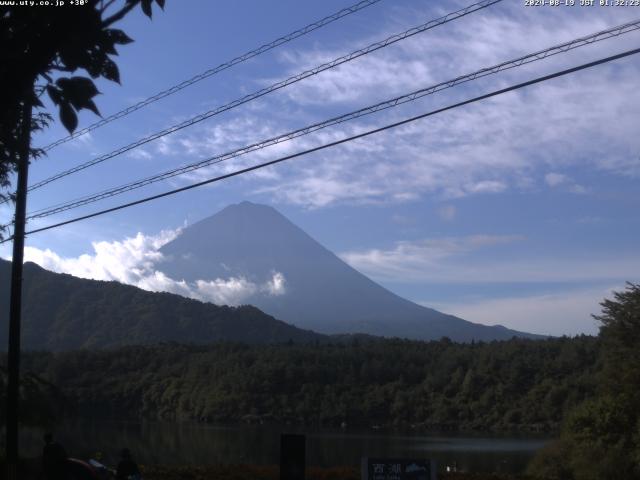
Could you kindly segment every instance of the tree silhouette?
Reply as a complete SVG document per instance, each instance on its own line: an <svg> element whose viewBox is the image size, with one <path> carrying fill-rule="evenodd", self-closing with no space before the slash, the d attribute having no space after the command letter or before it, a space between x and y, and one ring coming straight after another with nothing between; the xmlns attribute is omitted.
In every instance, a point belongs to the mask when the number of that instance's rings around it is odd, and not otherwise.
<svg viewBox="0 0 640 480"><path fill-rule="evenodd" d="M101 77L120 83L120 74L113 57L117 55L116 45L129 44L132 40L124 31L111 27L140 4L144 14L151 18L153 0L83 0L78 4L57 7L35 6L0 6L0 106L0 188L10 188L10 174L16 170L26 120L30 121L30 131L44 128L54 118L44 110L41 97L46 93L58 109L61 122L70 133L77 127L77 112L85 108L99 115L99 111L93 99L99 93L92 80ZM24 107L28 102L36 109L31 119L24 119ZM31 157L36 158L44 153L40 150L31 148ZM166 0L154 0L162 9ZM89 76L73 75L83 69ZM0 199L5 200L8 195L0 193Z"/></svg>
<svg viewBox="0 0 640 480"><path fill-rule="evenodd" d="M600 336L603 342L605 356L604 360L605 372L604 380L607 390L615 394L627 397L640 405L640 284L628 283L626 290L614 293L614 300L607 299L602 302L602 314L593 317L601 323Z"/></svg>
<svg viewBox="0 0 640 480"><path fill-rule="evenodd" d="M54 117L45 111L41 98L45 92L58 108L60 120L70 133L77 127L77 112L84 108L100 115L93 98L99 93L92 79L102 77L115 82L120 82L118 67L111 57L117 55L116 45L128 44L132 41L123 31L111 27L139 5L147 16L151 17L153 0L75 0L55 5L49 0L45 5L27 2L0 6L0 188L10 188L10 174L17 172L17 188L15 196L8 194L16 203L14 222L9 329L7 400L6 414L7 420L6 434L7 478L14 480L18 478L18 424L20 383L19 374L22 273L28 171L29 159L42 155L44 151L32 149L30 143L32 131L46 127ZM87 72L90 77L73 75L78 70ZM165 0L154 0L162 9ZM4 200L8 195L0 194Z"/></svg>
<svg viewBox="0 0 640 480"><path fill-rule="evenodd" d="M593 317L601 323L599 337L601 356L599 360L601 367L595 396L587 400L568 415L559 442L552 445L538 456L533 463L530 470L538 478L552 479L617 480L640 480L640 354L640 284L629 283L624 291L614 292L614 299L606 299L601 303L602 313Z"/></svg>

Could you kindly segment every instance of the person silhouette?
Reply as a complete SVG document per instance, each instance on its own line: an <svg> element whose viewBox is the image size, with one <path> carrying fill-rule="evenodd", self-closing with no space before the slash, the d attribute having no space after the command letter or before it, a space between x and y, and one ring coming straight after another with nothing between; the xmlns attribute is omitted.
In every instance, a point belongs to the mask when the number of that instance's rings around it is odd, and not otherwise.
<svg viewBox="0 0 640 480"><path fill-rule="evenodd" d="M45 443L42 455L43 469L47 480L65 480L67 476L67 463L68 457L64 448L58 443L53 440L53 435L50 433L46 433L43 438Z"/></svg>
<svg viewBox="0 0 640 480"><path fill-rule="evenodd" d="M116 478L119 480L141 480L141 477L139 469L137 465L133 460L130 452L128 448L124 448L121 452L121 460L117 467Z"/></svg>

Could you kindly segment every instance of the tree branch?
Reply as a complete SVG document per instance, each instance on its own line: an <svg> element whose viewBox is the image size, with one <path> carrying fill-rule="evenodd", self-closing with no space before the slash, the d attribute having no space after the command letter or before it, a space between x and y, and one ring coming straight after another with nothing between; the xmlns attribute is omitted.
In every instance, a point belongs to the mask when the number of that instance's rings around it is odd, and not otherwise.
<svg viewBox="0 0 640 480"><path fill-rule="evenodd" d="M105 4L103 3L101 7L101 13L103 13L117 0L110 0Z"/></svg>

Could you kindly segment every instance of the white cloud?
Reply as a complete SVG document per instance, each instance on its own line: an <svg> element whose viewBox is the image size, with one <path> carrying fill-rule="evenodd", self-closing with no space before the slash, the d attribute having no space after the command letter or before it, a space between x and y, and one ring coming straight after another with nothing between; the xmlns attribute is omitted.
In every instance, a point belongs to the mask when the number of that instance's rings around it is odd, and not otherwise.
<svg viewBox="0 0 640 480"><path fill-rule="evenodd" d="M335 203L407 202L429 194L450 198L531 188L531 171L552 168L591 168L615 175L640 175L639 140L633 133L634 120L640 115L640 101L633 91L633 81L640 72L637 63L627 60L465 107L402 128L362 140L371 150L346 150L341 147L315 155L313 159L277 169L283 174L274 185L260 188L259 193L270 193L279 201L320 208ZM463 22L448 25L317 76L286 90L289 99L300 105L321 102L325 105L348 103L365 104L457 75L529 52L530 38L544 38L549 46L620 23L624 16L599 9L597 15L551 15L505 7L490 9L474 18L474 29ZM344 135L406 117L417 111L423 111L543 73L610 53L617 48L613 40L485 79L477 84L442 92L430 99L384 113L379 120L360 122L358 128L342 127ZM342 53L336 50L290 52L284 59L294 72ZM566 183L567 192L585 193L588 188L574 183ZM621 89L611 90L611 83L619 84ZM552 175L547 181L561 181ZM615 130L602 125L618 125Z"/></svg>
<svg viewBox="0 0 640 480"><path fill-rule="evenodd" d="M222 304L235 305L241 304L245 299L257 292L257 287L255 283L249 281L243 277L231 277L227 279L219 278L211 281L199 280L196 281L196 295L203 299L208 299L214 303Z"/></svg>
<svg viewBox="0 0 640 480"><path fill-rule="evenodd" d="M560 187L566 187L566 190L572 193L577 194L585 194L588 190L583 186L576 183L570 178L566 175L554 172L551 172L546 174L544 178L545 182L548 186L553 188Z"/></svg>
<svg viewBox="0 0 640 480"><path fill-rule="evenodd" d="M601 308L599 304L603 299L612 297L612 291L621 291L624 287L603 288L563 291L551 294L517 297L508 297L455 303L419 302L470 321L491 325L499 324L518 330L547 335L557 335L596 334L598 330L598 323L590 315L600 313Z"/></svg>
<svg viewBox="0 0 640 480"><path fill-rule="evenodd" d="M264 290L270 294L270 295L277 296L284 294L286 291L286 283L285 278L283 274L279 272L274 272L271 279L265 283Z"/></svg>
<svg viewBox="0 0 640 480"><path fill-rule="evenodd" d="M139 148L132 150L126 154L130 157L130 158L142 160L149 160L153 157L152 156L147 150L141 147L137 147Z"/></svg>
<svg viewBox="0 0 640 480"><path fill-rule="evenodd" d="M572 193L577 194L584 194L588 193L588 189L582 185L574 184L569 187L569 191Z"/></svg>
<svg viewBox="0 0 640 480"><path fill-rule="evenodd" d="M395 246L388 250L372 249L364 251L354 251L342 253L340 257L356 269L375 278L391 280L423 280L432 279L436 269L441 272L443 263L451 257L463 255L474 251L480 248L506 244L524 239L517 235L494 236L488 235L476 235L467 237L453 238L447 237L443 238L427 239L415 242L405 241L396 242Z"/></svg>
<svg viewBox="0 0 640 480"><path fill-rule="evenodd" d="M175 149L175 143L174 139L166 136L164 136L159 138L155 144L156 151L162 155L171 155L179 152Z"/></svg>
<svg viewBox="0 0 640 480"><path fill-rule="evenodd" d="M585 193L589 187L577 184L556 170L589 169L611 175L640 176L640 138L633 134L633 125L640 112L640 101L631 86L640 69L633 63L622 63L614 68L605 67L581 74L581 92L591 100L589 109L575 94L575 79L562 79L515 94L499 97L297 159L242 177L247 187L255 193L268 195L275 201L310 207L322 207L340 203L398 203L414 201L428 195L449 199L475 195L498 194L514 190L531 191L539 170L546 171L542 176L547 185L575 193ZM416 105L322 131L183 176L183 181L197 181L336 140L398 120L429 108ZM212 155L286 131L292 123L261 116L252 111L251 116L240 114L235 121L208 129L200 130L181 140L184 149L194 153ZM619 125L616 129L602 129L607 124ZM611 83L620 84L612 93Z"/></svg>
<svg viewBox="0 0 640 480"><path fill-rule="evenodd" d="M168 292L187 297L193 298L202 299L195 294L194 289L183 280L179 281L174 280L166 276L163 272L155 270L147 272L134 282L131 284L145 290L157 292ZM125 284L130 282L121 282Z"/></svg>
<svg viewBox="0 0 640 480"><path fill-rule="evenodd" d="M434 81L430 68L427 63L396 49L397 55L380 55L370 54L354 61L323 72L312 79L303 81L288 88L287 93L290 99L301 105L323 105L328 101L338 103L351 103L360 98L370 98L376 95L383 85L385 94L389 95L398 94L404 89L418 89L426 82ZM314 50L316 51L290 52L280 57L289 66L292 74L308 70L342 56L344 52L325 50ZM268 85L275 83L276 79L268 79L263 82Z"/></svg>
<svg viewBox="0 0 640 480"><path fill-rule="evenodd" d="M548 186L555 187L564 183L568 180L567 179L566 175L561 174L553 172L552 172L545 175L545 182Z"/></svg>
<svg viewBox="0 0 640 480"><path fill-rule="evenodd" d="M428 239L414 242L404 241L398 242L388 250L374 249L346 252L340 255L342 259L358 270L380 281L389 281L407 283L469 283L560 282L609 281L623 281L636 279L640 270L640 256L626 255L582 258L566 256L557 258L549 257L537 258L507 258L503 256L492 258L488 255L472 254L478 250L523 240L522 236L514 235L497 236L478 235L469 237Z"/></svg>
<svg viewBox="0 0 640 480"><path fill-rule="evenodd" d="M628 59L447 112L412 124L239 177L240 190L266 195L273 201L317 208L338 204L405 203L431 196L443 201L461 197L534 189L548 171L553 176L572 169L590 169L613 175L640 175L640 139L633 128L640 113L640 99L634 90L640 64ZM155 142L147 150L155 155L175 157L185 161L212 156L403 93L432 84L618 24L631 18L630 10L601 8L525 9L519 3L504 3L416 36L310 78L224 114L224 121L204 122ZM351 135L526 79L618 51L621 44L640 38L636 32L479 80L367 118L348 123L175 178L175 182L195 182ZM290 75L346 53L355 47L341 38L338 43L299 49L288 46L278 58ZM425 20L444 14L444 7L414 7L409 9L395 8L386 25L371 31L371 38L358 41L362 46ZM587 193L590 187L567 182L563 188L572 193ZM272 83L273 78L257 79L261 85Z"/></svg>
<svg viewBox="0 0 640 480"><path fill-rule="evenodd" d="M317 208L342 203L407 203L432 195L442 200L531 189L542 179L548 186L561 187L572 193L587 193L590 187L573 183L564 171L590 169L613 175L640 175L640 137L634 134L635 121L640 115L640 99L633 88L640 71L639 64L628 59L443 113L396 129L242 176L243 189L269 196L273 201ZM225 115L225 121L210 125L202 124L161 141L156 150L169 155L200 158L219 154L365 105L444 80L539 49L597 31L629 19L630 14L619 9L540 9L533 11L505 3L473 15L473 29L462 19L309 78L249 105L256 108L234 110ZM620 41L609 40L442 92L419 101L290 141L184 175L177 182L194 182L339 139L538 75L610 54L619 48ZM342 47L327 47L286 51L278 58L291 74L346 53ZM388 32L372 34L371 42L416 23L415 18L436 15L415 9L410 11L395 10ZM532 45L530 38L545 39L543 44ZM623 39L639 38L640 33L633 33ZM261 83L270 84L274 79L261 79Z"/></svg>
<svg viewBox="0 0 640 480"><path fill-rule="evenodd" d="M67 143L68 148L83 151L87 151L93 154L96 147L94 137L91 132L87 132L75 138L71 141Z"/></svg>
<svg viewBox="0 0 640 480"><path fill-rule="evenodd" d="M279 272L273 272L272 277L260 284L251 281L242 276L231 276L227 278L218 278L211 280L198 280L192 283L170 278L156 268L161 264L163 257L159 250L162 246L176 238L180 234L181 229L163 231L153 237L139 233L134 237L112 242L103 241L92 243L93 253L68 258L62 257L49 249L42 250L34 247L25 247L25 261L31 261L46 269L60 273L67 273L78 277L97 280L114 281L135 286L150 291L163 291L218 304L239 305L252 295L259 293L276 296L286 294L286 283L284 275Z"/></svg>
<svg viewBox="0 0 640 480"><path fill-rule="evenodd" d="M452 221L456 218L457 211L456 207L452 205L445 205L441 207L440 207L437 212L438 214L443 220L448 221Z"/></svg>
<svg viewBox="0 0 640 480"><path fill-rule="evenodd" d="M93 254L84 254L74 258L64 258L49 249L42 250L34 247L25 246L24 261L31 261L38 264L44 268L52 271L71 274L83 278L89 278L99 280L115 280L122 283L135 284L153 269L153 265L163 257L158 249L178 236L181 229L175 230L166 230L155 236L146 236L139 232L135 237L119 241L110 242L104 241L92 242Z"/></svg>
<svg viewBox="0 0 640 480"><path fill-rule="evenodd" d="M467 19L457 20L416 35L300 82L286 89L285 94L298 104L352 103L364 99L372 99L412 90L435 82L442 81L525 54L584 36L633 19L633 13L600 8L578 10L574 9L537 10L523 9L520 3L505 3L475 13ZM352 43L346 46L342 40L334 47L328 46L294 50L290 48L280 55L281 63L288 67L288 75L294 75L352 52L355 48ZM447 12L448 8L437 7L428 10L418 7L397 10L384 29L377 28L368 39L362 39L357 47L368 45ZM615 41L609 41L551 58L546 63L554 66L564 64L563 58L586 58L590 53L615 50ZM530 43L532 38L543 40L534 44ZM637 38L637 34L633 33L625 38ZM267 79L263 83L270 84L275 79Z"/></svg>

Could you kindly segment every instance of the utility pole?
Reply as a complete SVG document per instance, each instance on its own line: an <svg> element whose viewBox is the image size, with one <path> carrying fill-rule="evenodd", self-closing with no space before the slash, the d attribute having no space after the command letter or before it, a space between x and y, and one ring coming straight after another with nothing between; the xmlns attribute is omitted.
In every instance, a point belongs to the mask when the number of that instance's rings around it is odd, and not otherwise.
<svg viewBox="0 0 640 480"><path fill-rule="evenodd" d="M8 370L6 434L7 476L8 480L18 480L18 440L20 349L22 288L24 241L29 159L30 151L32 104L31 91L27 91L22 111L21 140L17 170L17 179L16 202L14 221L12 266L11 279L9 325L8 364Z"/></svg>

